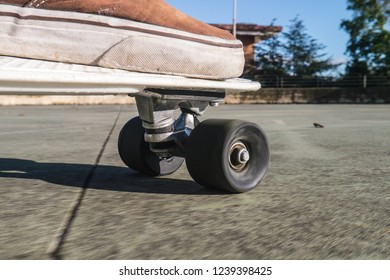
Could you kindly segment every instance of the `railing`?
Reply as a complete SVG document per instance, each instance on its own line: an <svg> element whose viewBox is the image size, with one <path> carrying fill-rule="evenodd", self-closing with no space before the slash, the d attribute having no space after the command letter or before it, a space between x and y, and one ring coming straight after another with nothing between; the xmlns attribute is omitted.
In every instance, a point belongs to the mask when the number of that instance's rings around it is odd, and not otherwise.
<svg viewBox="0 0 390 280"><path fill-rule="evenodd" d="M361 88L382 87L390 87L390 76L371 76L367 75L357 76L347 76L335 78L336 77L310 77L308 78L304 77L288 76L266 75L256 75L252 76L248 76L244 77L261 82L263 88L310 88L337 87L357 87Z"/></svg>

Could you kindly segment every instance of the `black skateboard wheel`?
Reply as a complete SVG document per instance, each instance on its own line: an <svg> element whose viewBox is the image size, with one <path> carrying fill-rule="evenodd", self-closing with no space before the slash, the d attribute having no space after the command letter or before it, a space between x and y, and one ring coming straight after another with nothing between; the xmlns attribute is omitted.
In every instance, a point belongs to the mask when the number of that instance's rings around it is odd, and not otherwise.
<svg viewBox="0 0 390 280"><path fill-rule="evenodd" d="M270 152L267 139L265 134L259 126L253 123L237 120L229 120L211 119L200 123L194 130L190 136L186 148L186 162L188 170L193 179L200 184L208 187L221 189L230 192L239 193L246 192L253 189L261 182L265 175L269 164Z"/></svg>
<svg viewBox="0 0 390 280"><path fill-rule="evenodd" d="M125 164L132 169L149 176L161 176L170 174L176 171L181 166L184 161L184 158L177 157L173 157L166 159L162 159L150 150L149 143L145 142L144 137L145 130L139 117L135 117L125 124L120 133L118 141L118 149L120 157Z"/></svg>

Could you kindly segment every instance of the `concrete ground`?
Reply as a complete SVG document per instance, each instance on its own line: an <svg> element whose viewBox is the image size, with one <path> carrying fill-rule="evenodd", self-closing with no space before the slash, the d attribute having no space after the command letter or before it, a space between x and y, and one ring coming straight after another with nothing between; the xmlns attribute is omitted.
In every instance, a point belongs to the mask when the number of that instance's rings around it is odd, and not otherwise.
<svg viewBox="0 0 390 280"><path fill-rule="evenodd" d="M40 107L30 106L0 107L0 259L271 259L390 259L390 106L383 105L226 105L208 110L204 118L237 118L255 122L262 126L268 135L272 154L269 172L261 185L246 194L231 195L204 188L193 181L183 165L176 173L167 177L151 179L138 174L123 165L117 153L117 138L122 125L137 112L135 106L56 106ZM325 128L314 128L313 122L321 123Z"/></svg>

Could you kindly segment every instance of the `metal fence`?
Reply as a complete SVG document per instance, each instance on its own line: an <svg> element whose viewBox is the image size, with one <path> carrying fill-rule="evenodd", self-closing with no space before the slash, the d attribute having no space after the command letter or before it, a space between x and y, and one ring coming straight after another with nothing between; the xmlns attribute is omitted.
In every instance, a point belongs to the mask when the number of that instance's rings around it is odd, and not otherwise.
<svg viewBox="0 0 390 280"><path fill-rule="evenodd" d="M390 87L390 76L371 76L367 75L359 76L347 76L335 78L335 77L307 77L288 76L266 75L255 75L245 77L260 82L264 88L311 88L334 87L356 87L360 88L383 87Z"/></svg>

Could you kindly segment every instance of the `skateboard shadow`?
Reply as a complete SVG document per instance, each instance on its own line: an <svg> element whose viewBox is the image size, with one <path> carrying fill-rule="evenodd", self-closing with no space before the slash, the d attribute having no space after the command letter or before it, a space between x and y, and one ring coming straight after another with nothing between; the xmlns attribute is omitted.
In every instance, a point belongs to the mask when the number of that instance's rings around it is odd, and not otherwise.
<svg viewBox="0 0 390 280"><path fill-rule="evenodd" d="M145 176L133 170L126 167L122 167L103 165L96 166L91 164L67 163L56 163L38 162L24 159L0 158L0 178L13 178L39 180L58 185L70 187L88 188L112 191L129 192L160 194L176 194L199 195L218 195L227 194L225 192L204 187L191 180L158 177L152 178Z"/></svg>

